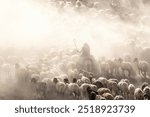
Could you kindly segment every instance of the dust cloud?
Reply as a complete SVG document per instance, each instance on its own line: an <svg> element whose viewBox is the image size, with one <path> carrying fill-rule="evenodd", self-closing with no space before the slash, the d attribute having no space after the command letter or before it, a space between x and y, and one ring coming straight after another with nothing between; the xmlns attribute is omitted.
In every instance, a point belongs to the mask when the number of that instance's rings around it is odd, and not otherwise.
<svg viewBox="0 0 150 117"><path fill-rule="evenodd" d="M67 5L63 8L60 8L60 6L55 4L50 0L43 0L45 1L37 0L1 0L0 11L1 11L0 16L1 17L0 24L0 28L1 36L0 34L1 47L7 48L8 47L22 48L35 47L35 48L55 46L60 47L75 47L73 40L75 40L79 49L82 46L84 42L88 42L91 47L92 51L95 56L100 56L104 55L108 56L112 53L111 48L116 44L125 43L126 39L133 38L129 35L133 35L135 39L139 32L145 31L143 32L149 33L149 21L148 23L149 15L149 11L147 6L144 7L143 3L139 0L138 1L132 0L129 8L129 1L122 1L121 5L122 5L122 11L115 11L108 5L109 1L106 2L102 1L102 8L96 9L88 7L84 8L80 10L71 6ZM142 39L143 37L138 36Z"/></svg>
<svg viewBox="0 0 150 117"><path fill-rule="evenodd" d="M29 57L36 53L40 55L48 52L51 48L58 49L64 49L68 48L75 49L80 49L86 41L90 46L91 52L97 59L101 56L112 57L116 57L121 56L125 53L132 53L132 56L136 57L138 56L137 49L142 50L150 45L149 36L150 38L150 2L147 0L120 0L120 2L116 2L119 0L100 0L102 2L96 2L99 0L87 0L90 3L86 3L87 6L77 7L76 4L64 3L63 0L55 0L0 0L0 56L5 57L13 56L17 56L21 58L22 61L25 56ZM9 87L10 88L14 86L7 87L6 90L3 86L7 85L4 83L0 88L3 89L3 92L7 92ZM134 43L136 46L136 50L133 50ZM11 76L14 76L13 71ZM93 4L92 1L96 1ZM12 67L12 71L15 69ZM85 2L85 0L81 1ZM6 77L6 75L3 76Z"/></svg>

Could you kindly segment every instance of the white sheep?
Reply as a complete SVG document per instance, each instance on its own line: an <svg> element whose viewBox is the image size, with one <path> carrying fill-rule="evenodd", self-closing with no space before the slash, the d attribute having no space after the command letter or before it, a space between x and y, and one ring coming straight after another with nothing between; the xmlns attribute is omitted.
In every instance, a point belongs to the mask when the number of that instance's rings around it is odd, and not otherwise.
<svg viewBox="0 0 150 117"><path fill-rule="evenodd" d="M119 89L117 83L114 81L108 80L107 87L108 88L111 90L111 94L114 96L118 95L119 93Z"/></svg>
<svg viewBox="0 0 150 117"><path fill-rule="evenodd" d="M90 86L93 91L97 91L97 89L98 89L96 85L90 84Z"/></svg>
<svg viewBox="0 0 150 117"><path fill-rule="evenodd" d="M39 81L41 78L39 74L35 74L35 73L31 75L31 80L36 79L34 80Z"/></svg>
<svg viewBox="0 0 150 117"><path fill-rule="evenodd" d="M130 82L129 79L121 79L120 82L126 82L129 86Z"/></svg>
<svg viewBox="0 0 150 117"><path fill-rule="evenodd" d="M144 96L145 101L146 100L150 100L150 87L146 86L143 90Z"/></svg>
<svg viewBox="0 0 150 117"><path fill-rule="evenodd" d="M60 96L64 96L66 88L67 88L67 85L63 82L59 80L61 79L57 78L53 78L52 81L54 83L51 84L54 90L54 93L56 90L56 94Z"/></svg>
<svg viewBox="0 0 150 117"><path fill-rule="evenodd" d="M90 84L91 83L89 78L88 78L84 76L81 78L81 81L84 83Z"/></svg>
<svg viewBox="0 0 150 117"><path fill-rule="evenodd" d="M126 82L120 81L118 84L119 92L120 90L120 95L122 95L126 100L128 96L128 84Z"/></svg>
<svg viewBox="0 0 150 117"><path fill-rule="evenodd" d="M97 80L101 82L103 85L103 87L107 87L107 83L108 83L107 79L103 77L99 77Z"/></svg>
<svg viewBox="0 0 150 117"><path fill-rule="evenodd" d="M86 100L88 99L88 95L87 88L91 86L90 85L85 83L83 83L80 87L81 99Z"/></svg>
<svg viewBox="0 0 150 117"><path fill-rule="evenodd" d="M109 77L111 77L116 76L117 70L117 65L115 60L107 60L107 62L109 66L107 67L109 67L108 72L109 70L108 74L109 72Z"/></svg>
<svg viewBox="0 0 150 117"><path fill-rule="evenodd" d="M99 95L103 95L105 93L111 93L110 89L106 88L100 88L97 90L98 94Z"/></svg>
<svg viewBox="0 0 150 117"><path fill-rule="evenodd" d="M36 85L36 98L39 99L46 99L47 90L47 86L45 82L37 82Z"/></svg>
<svg viewBox="0 0 150 117"><path fill-rule="evenodd" d="M107 99L105 100L113 100L114 98L112 94L110 93L104 93L101 95L105 98Z"/></svg>
<svg viewBox="0 0 150 117"><path fill-rule="evenodd" d="M77 78L77 70L75 69L69 69L67 72L68 77L70 82L74 81L73 80L73 78Z"/></svg>
<svg viewBox="0 0 150 117"><path fill-rule="evenodd" d="M44 78L40 81L43 82L45 82L47 86L47 93L50 94L54 93L55 91L55 85L52 79L50 78Z"/></svg>
<svg viewBox="0 0 150 117"><path fill-rule="evenodd" d="M149 70L149 63L145 61L139 61L137 57L136 59L135 57L134 62L136 62L138 70L139 70L139 74L142 74L145 79Z"/></svg>
<svg viewBox="0 0 150 117"><path fill-rule="evenodd" d="M96 89L103 88L103 85L100 81L96 80L91 84L93 84L98 88Z"/></svg>
<svg viewBox="0 0 150 117"><path fill-rule="evenodd" d="M144 93L143 92L140 88L136 88L134 94L135 99L138 100L143 100L144 98Z"/></svg>
<svg viewBox="0 0 150 117"><path fill-rule="evenodd" d="M134 98L135 86L132 84L131 83L128 87L129 94L128 97L129 100L134 100Z"/></svg>
<svg viewBox="0 0 150 117"><path fill-rule="evenodd" d="M57 82L56 85L56 90L58 95L60 96L64 96L66 88L66 84L63 82Z"/></svg>
<svg viewBox="0 0 150 117"><path fill-rule="evenodd" d="M143 82L141 86L142 91L146 86L150 86L149 83L145 82Z"/></svg>
<svg viewBox="0 0 150 117"><path fill-rule="evenodd" d="M109 81L113 81L117 83L118 84L119 83L118 79L112 78L110 79L109 80Z"/></svg>
<svg viewBox="0 0 150 117"><path fill-rule="evenodd" d="M69 94L75 99L80 99L80 87L75 83L72 83L68 84L68 86Z"/></svg>
<svg viewBox="0 0 150 117"><path fill-rule="evenodd" d="M126 78L131 78L131 76L135 75L135 73L131 63L129 62L127 62L123 61L120 57L118 61L119 61L119 66L122 70L123 77L125 78L128 77ZM124 73L127 71L128 72L128 76Z"/></svg>
<svg viewBox="0 0 150 117"><path fill-rule="evenodd" d="M80 79L78 79L77 82L77 83L80 87L84 82Z"/></svg>

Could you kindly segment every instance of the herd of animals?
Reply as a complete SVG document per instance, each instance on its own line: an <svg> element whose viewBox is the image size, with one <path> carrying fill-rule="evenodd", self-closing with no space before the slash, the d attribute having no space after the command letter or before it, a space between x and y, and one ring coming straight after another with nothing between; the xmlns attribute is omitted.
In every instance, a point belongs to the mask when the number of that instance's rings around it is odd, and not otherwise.
<svg viewBox="0 0 150 117"><path fill-rule="evenodd" d="M64 10L69 11L72 9L80 13L86 13L86 12L91 15L90 11L91 13L92 11L92 15L94 14L97 16L101 15L107 18L111 18L112 20L119 16L119 18L126 22L128 22L128 21L133 23L137 23L137 22L140 17L142 21L141 15L145 14L146 16L145 11L143 13L143 10L146 10L146 12L150 10L148 9L150 4L149 0L114 0L48 0L48 2L54 6L58 7L61 13Z"/></svg>
<svg viewBox="0 0 150 117"><path fill-rule="evenodd" d="M109 58L103 56L96 59L95 58L90 51L90 46L86 43L82 46L81 52L73 48L61 49L56 48L58 47L50 48L48 52L38 54L33 52L32 55L21 58L17 56L10 56L0 57L0 99L38 99L49 100L53 99L70 100L135 100L149 100L150 98L150 48L146 47L148 42L146 41L142 43L139 40L139 44L132 43L126 46L121 46L114 50L117 54L117 56ZM50 2L54 2L61 7L64 8L68 6L75 6L75 8L82 10L87 7L92 9L94 8L105 14L111 12L112 15L112 11L114 16L117 11L119 13L120 17L124 19L127 14L132 17L133 16L137 15L136 12L130 12L130 10L134 11L139 8L135 4L137 0L132 0L134 8L130 9L126 15L123 9L121 11L121 3L117 0L109 0L111 4L108 4L109 7L104 10L100 10L101 8L103 9L103 5L107 6L104 1L109 1L107 0L93 0L49 0ZM125 49L128 53L123 56L120 51L124 51ZM143 0L143 3L147 3L148 0ZM124 16L121 15L124 14Z"/></svg>
<svg viewBox="0 0 150 117"><path fill-rule="evenodd" d="M129 55L125 55L127 56L122 58L121 57L117 58L106 59L105 57L101 57L97 59L91 54L89 44L85 43L80 51L78 51L75 49L64 49L58 50L53 48L48 53L41 56L36 56L34 55L19 61L17 57L13 56L7 58L7 61L1 57L1 65L0 69L1 75L0 81L4 77L7 82L6 86L8 85L15 84L8 90L12 93L6 97L0 95L0 99L40 99L49 100L53 99L70 100L135 100L150 100L150 86L149 69L150 65L148 61L144 60L139 60L139 58L134 58L131 62Z"/></svg>

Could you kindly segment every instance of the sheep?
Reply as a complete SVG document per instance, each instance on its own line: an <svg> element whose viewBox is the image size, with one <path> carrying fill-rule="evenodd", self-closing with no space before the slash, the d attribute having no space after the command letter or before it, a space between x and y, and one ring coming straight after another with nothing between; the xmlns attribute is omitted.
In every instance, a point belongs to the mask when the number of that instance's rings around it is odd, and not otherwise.
<svg viewBox="0 0 150 117"><path fill-rule="evenodd" d="M93 81L92 85L93 84L97 86L97 90L98 89L103 87L103 85L100 81L97 80Z"/></svg>
<svg viewBox="0 0 150 117"><path fill-rule="evenodd" d="M126 71L128 72L128 76L127 77L128 79L132 77L131 76L135 73L134 72L133 68L130 62L126 62L124 61L120 58L117 60L119 61L119 65L122 70L123 77L126 78L125 70Z"/></svg>
<svg viewBox="0 0 150 117"><path fill-rule="evenodd" d="M39 81L41 78L39 74L35 74L35 73L31 75L31 80L34 80Z"/></svg>
<svg viewBox="0 0 150 117"><path fill-rule="evenodd" d="M134 98L135 86L132 84L131 83L128 87L129 94L128 97L129 100L134 100Z"/></svg>
<svg viewBox="0 0 150 117"><path fill-rule="evenodd" d="M106 88L99 88L97 91L99 96L100 95L101 95L105 93L111 93L110 89Z"/></svg>
<svg viewBox="0 0 150 117"><path fill-rule="evenodd" d="M30 74L27 69L19 65L17 66L16 64L15 69L15 76L17 80L18 85L23 86L21 87L26 87L26 83L27 85L29 83L31 79L29 78L31 78Z"/></svg>
<svg viewBox="0 0 150 117"><path fill-rule="evenodd" d="M77 70L75 69L69 69L67 73L68 75L69 81L72 82L73 78L77 78Z"/></svg>
<svg viewBox="0 0 150 117"><path fill-rule="evenodd" d="M80 87L84 82L80 79L78 79L77 82L77 83Z"/></svg>
<svg viewBox="0 0 150 117"><path fill-rule="evenodd" d="M119 83L118 79L112 78L110 79L109 80L109 81L113 81L117 83L118 84Z"/></svg>
<svg viewBox="0 0 150 117"><path fill-rule="evenodd" d="M96 85L90 84L91 89L95 91L97 91L98 87Z"/></svg>
<svg viewBox="0 0 150 117"><path fill-rule="evenodd" d="M81 99L85 100L89 99L88 98L87 88L91 85L84 83L80 86Z"/></svg>
<svg viewBox="0 0 150 117"><path fill-rule="evenodd" d="M47 86L45 82L37 82L36 85L36 91L37 97L35 98L40 99L45 99L46 97L46 92L47 94L46 90L47 92Z"/></svg>
<svg viewBox="0 0 150 117"><path fill-rule="evenodd" d="M57 76L57 79L59 79L59 81L64 82L64 79L68 80L68 83L69 81L70 83L69 78L67 74L60 74L61 75Z"/></svg>
<svg viewBox="0 0 150 117"><path fill-rule="evenodd" d="M52 81L54 83L53 86L54 84L53 88L54 86L54 91L56 91L57 95L62 96L64 96L66 88L67 87L65 83L61 81L57 78L53 78Z"/></svg>
<svg viewBox="0 0 150 117"><path fill-rule="evenodd" d="M137 65L138 71L139 69L139 74L143 74L142 75L145 79L149 70L149 63L146 61L139 61L138 58L135 58L134 61Z"/></svg>
<svg viewBox="0 0 150 117"><path fill-rule="evenodd" d="M88 88L87 86L87 91L89 100L95 100L97 95L98 95L98 92L95 91L91 89L90 85Z"/></svg>
<svg viewBox="0 0 150 117"><path fill-rule="evenodd" d="M145 101L146 100L150 100L150 87L146 86L143 90L144 96Z"/></svg>
<svg viewBox="0 0 150 117"><path fill-rule="evenodd" d="M50 93L51 93L52 89L53 91L54 85L52 85L53 83L51 78L44 78L40 81L43 82L45 82L47 86L47 92Z"/></svg>
<svg viewBox="0 0 150 117"><path fill-rule="evenodd" d="M89 79L90 78L88 78L84 76L81 78L81 81L84 83L90 84L91 83Z"/></svg>
<svg viewBox="0 0 150 117"><path fill-rule="evenodd" d="M69 82L68 78L64 78L63 81L65 84L69 84Z"/></svg>
<svg viewBox="0 0 150 117"><path fill-rule="evenodd" d="M148 86L150 85L146 82L143 82L141 87L142 91L146 86Z"/></svg>
<svg viewBox="0 0 150 117"><path fill-rule="evenodd" d="M111 60L107 60L108 65L109 69L109 77L112 77L116 75L117 70L117 66L115 62L116 61Z"/></svg>
<svg viewBox="0 0 150 117"><path fill-rule="evenodd" d="M114 81L108 80L107 87L108 88L110 89L113 96L117 96L115 95L119 94L119 89L117 83Z"/></svg>
<svg viewBox="0 0 150 117"><path fill-rule="evenodd" d="M129 79L121 79L120 82L126 82L129 86L130 82Z"/></svg>
<svg viewBox="0 0 150 117"><path fill-rule="evenodd" d="M136 88L134 92L134 98L137 100L143 100L144 99L144 95L143 91L139 88Z"/></svg>
<svg viewBox="0 0 150 117"><path fill-rule="evenodd" d="M107 99L105 100L113 100L114 98L112 94L110 93L105 93L101 95L105 98Z"/></svg>
<svg viewBox="0 0 150 117"><path fill-rule="evenodd" d="M80 99L80 87L75 83L71 83L69 84L68 85L68 89L69 93L73 98L74 99Z"/></svg>
<svg viewBox="0 0 150 117"><path fill-rule="evenodd" d="M148 62L149 64L150 62L150 57L149 59L150 53L150 47L144 47L142 50L140 55L142 60L144 60Z"/></svg>
<svg viewBox="0 0 150 117"><path fill-rule="evenodd" d="M33 55L26 58L23 57L23 63L19 65L16 64L15 67L10 64L10 68L14 67L16 78L18 81L16 85L18 89L24 89L18 93L26 94L30 93L34 95L30 96L35 99L88 99L92 100L99 99L101 100L106 99L113 99L117 100L128 99L144 99L146 100L150 98L150 93L149 82L144 82L148 80L148 70L143 76L138 74L135 75L133 68L136 64L131 64L131 59L128 55L126 59L122 60L116 59L115 60L111 59L104 60L101 66L98 65L95 67L101 67L101 74L102 72L105 74L95 75L95 72L91 74L91 71L95 71L94 68L96 62L93 57L89 54L85 54L85 55L79 56L80 53L74 52L69 48L65 50L56 51L54 55L42 53L37 56ZM4 73L2 72L9 72L13 69L7 70L8 60L6 56L6 60L2 61L0 71L1 77L0 81ZM123 71L124 77L120 77L120 76ZM78 60L81 62L78 68ZM134 88L140 86L140 89L136 89ZM150 61L140 58L143 60L148 62ZM132 78L134 78L135 82L132 81ZM85 63L87 65L81 65ZM90 67L87 70L86 67ZM146 75L146 79L141 77L145 77ZM141 87L141 83L143 83ZM27 95L25 98L29 96ZM128 72L128 74L125 73Z"/></svg>
<svg viewBox="0 0 150 117"><path fill-rule="evenodd" d="M106 88L107 87L107 83L108 83L107 79L103 77L99 77L97 80L101 82L104 88L105 87Z"/></svg>
<svg viewBox="0 0 150 117"><path fill-rule="evenodd" d="M120 81L118 84L118 87L120 91L120 94L123 95L123 96L126 100L128 96L128 84L125 82Z"/></svg>
<svg viewBox="0 0 150 117"><path fill-rule="evenodd" d="M96 78L92 78L91 80L91 84L93 84L97 81Z"/></svg>
<svg viewBox="0 0 150 117"><path fill-rule="evenodd" d="M63 82L58 82L57 81L56 86L57 95L62 96L64 96L66 88L66 84Z"/></svg>

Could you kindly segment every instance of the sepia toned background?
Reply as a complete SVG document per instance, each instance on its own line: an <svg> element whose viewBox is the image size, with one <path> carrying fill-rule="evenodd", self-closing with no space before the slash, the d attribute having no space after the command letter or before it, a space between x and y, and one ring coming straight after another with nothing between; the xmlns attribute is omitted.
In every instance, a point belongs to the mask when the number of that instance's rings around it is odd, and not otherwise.
<svg viewBox="0 0 150 117"><path fill-rule="evenodd" d="M0 0L0 99L76 99L105 99L109 100L116 99L123 99L127 100L140 99L150 99L150 89L149 85L150 81L150 43L149 39L150 33L150 0Z"/></svg>

